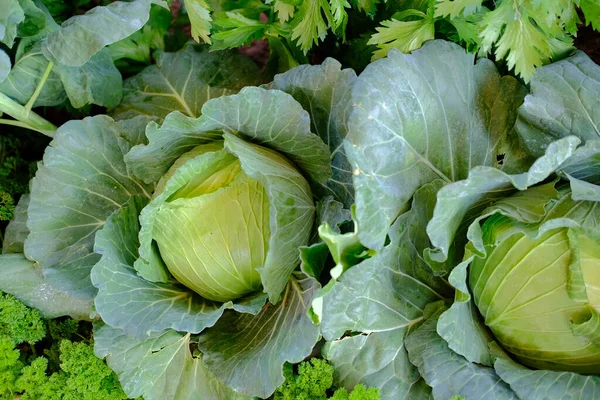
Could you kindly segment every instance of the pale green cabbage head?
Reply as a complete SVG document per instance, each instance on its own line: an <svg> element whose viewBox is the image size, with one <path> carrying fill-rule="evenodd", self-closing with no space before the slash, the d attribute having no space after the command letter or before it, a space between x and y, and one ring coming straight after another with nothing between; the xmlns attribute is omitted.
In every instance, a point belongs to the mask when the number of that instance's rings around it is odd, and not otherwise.
<svg viewBox="0 0 600 400"><path fill-rule="evenodd" d="M184 177L187 181L161 204L155 216L152 237L158 246L161 257L169 271L177 281L209 300L224 302L236 299L261 289L261 279L258 269L265 265L271 236L270 219L271 210L269 196L262 183L250 177L242 168L240 161L235 155L224 150L222 140L198 146L178 159L159 183L155 198L162 193L163 188L173 179L182 179L183 175L175 176L178 169L190 162L203 166ZM302 203L311 205L312 201L308 184L293 165L272 150L256 146L264 156L269 158L288 174L305 184L306 190L300 193L304 196ZM289 207L272 212L286 213L292 221L296 212L294 198L290 196Z"/></svg>
<svg viewBox="0 0 600 400"><path fill-rule="evenodd" d="M533 368L569 371L583 373L600 373L600 344L596 333L589 332L600 308L600 243L595 235L576 225L581 224L595 215L597 203L589 201L573 201L569 191L562 191L560 197L549 205L547 214L539 228L532 228L507 217L497 214L489 218L482 226L487 253L485 259L475 257L469 268L469 284L476 304L486 324L503 347L524 364Z"/></svg>

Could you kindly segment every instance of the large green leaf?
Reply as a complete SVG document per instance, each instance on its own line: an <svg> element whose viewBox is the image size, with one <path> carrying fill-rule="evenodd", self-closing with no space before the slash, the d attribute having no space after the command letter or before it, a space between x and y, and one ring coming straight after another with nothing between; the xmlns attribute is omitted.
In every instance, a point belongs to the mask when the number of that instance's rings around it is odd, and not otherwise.
<svg viewBox="0 0 600 400"><path fill-rule="evenodd" d="M60 289L79 293L80 295L94 297L96 290L90 281L90 269L101 257L93 252L94 236L112 213L123 205L134 195L149 197L153 187L141 183L130 174L123 158L132 145L122 138L121 126L106 116L97 116L78 121L70 121L59 128L54 139L46 150L43 160L32 182L28 226L31 232L25 243L25 252L29 258L38 262L42 268L47 279Z"/></svg>
<svg viewBox="0 0 600 400"><path fill-rule="evenodd" d="M205 118L216 122L218 128L227 132L240 133L242 137L277 151L294 163L305 173L306 179L310 182L324 184L331 177L330 153L326 144L310 130L310 116L292 96L277 90L265 90L261 88L249 87L242 89L238 95L221 97L206 103L202 111Z"/></svg>
<svg viewBox="0 0 600 400"><path fill-rule="evenodd" d="M9 48L13 46L17 33L17 28L20 23L24 21L25 17L25 14L20 4L19 0L5 0L0 3L0 41L7 45Z"/></svg>
<svg viewBox="0 0 600 400"><path fill-rule="evenodd" d="M25 240L29 233L29 231L26 225L27 217L27 211L29 204L29 194L23 194L15 208L13 218L9 223L5 230L2 245L2 254L17 253L23 253Z"/></svg>
<svg viewBox="0 0 600 400"><path fill-rule="evenodd" d="M467 262L460 264L453 269L449 277L449 281L456 289L454 302L448 310L441 314L436 330L439 336L443 338L451 350L464 357L470 362L492 367L493 360L489 352L488 344L494 338L484 325L477 308L472 300L467 284Z"/></svg>
<svg viewBox="0 0 600 400"><path fill-rule="evenodd" d="M600 390L600 377L591 375L587 376L569 372L544 370L531 370L513 361L507 357L497 358L494 367L497 374L501 377L504 382L508 383L520 399L535 400L584 400L596 398Z"/></svg>
<svg viewBox="0 0 600 400"><path fill-rule="evenodd" d="M235 93L243 87L262 83L263 77L258 68L251 60L233 51L210 53L208 47L189 44L177 53L158 51L154 54L156 65L149 66L140 73L125 81L125 91L123 100L113 114L116 119L127 119L141 114L163 118L173 111L178 111L190 117L199 117L204 103L212 98Z"/></svg>
<svg viewBox="0 0 600 400"><path fill-rule="evenodd" d="M92 315L92 303L90 299L73 296L69 293L58 289L49 283L44 277L39 265L26 259L22 253L0 255L0 291L11 294L30 307L37 308L45 318L54 318L67 315L73 318L87 320Z"/></svg>
<svg viewBox="0 0 600 400"><path fill-rule="evenodd" d="M326 349L325 355L340 369L338 380L344 385L351 386L361 382L381 388L387 399L402 399L427 393L419 379L416 368L406 360L406 350L403 343L406 335L423 320L423 311L428 304L452 296L451 290L444 280L434 276L422 257L422 251L430 244L425 229L434 207L436 192L443 183L438 180L424 186L416 192L411 210L401 215L390 230L391 242L379 253L346 271L320 299L322 306L314 302L313 309L320 316L321 332L326 340L332 341ZM362 332L364 337L354 337L335 340L343 336L347 331ZM365 355L351 351L349 342L365 348Z"/></svg>
<svg viewBox="0 0 600 400"><path fill-rule="evenodd" d="M121 330L99 324L94 329L95 352L98 357L105 358L108 364L117 374L124 390L128 396L134 398L142 396L147 400L249 400L249 397L235 392L217 379L205 364L200 355L192 354L190 349L193 344L189 334L184 334L171 330L161 333L154 334L141 341L128 337Z"/></svg>
<svg viewBox="0 0 600 400"><path fill-rule="evenodd" d="M378 250L382 248L389 226L407 206L414 192L421 186L438 178L448 183L467 178L469 171L476 166L493 166L509 173L520 172L528 162L512 129L518 107L526 91L514 78L500 76L492 62L485 59L474 62L474 55L466 53L460 46L444 41L430 41L421 48L408 55L392 50L387 58L370 64L358 78L352 98L355 109L351 114L346 145L347 154L353 168L356 194L356 210L360 239L366 246Z"/></svg>
<svg viewBox="0 0 600 400"><path fill-rule="evenodd" d="M167 171L177 158L198 145L213 140L219 136L219 131L234 132L241 137L278 151L296 164L306 174L309 181L325 183L331 174L328 148L319 137L311 133L308 113L289 95L277 90L268 90L249 86L236 95L222 97L210 100L202 108L202 115L197 120L176 112L168 116L161 127L154 123L149 124L147 129L148 145L136 146L126 157L127 163L137 176L149 183L158 181Z"/></svg>
<svg viewBox="0 0 600 400"><path fill-rule="evenodd" d="M0 83L0 91L22 104L26 104L32 96L42 77L49 64L48 60L44 57L41 51L41 44L37 44L18 59L10 72L4 81ZM55 71L51 71L44 86L33 106L55 106L62 103L66 100L66 94L59 76Z"/></svg>
<svg viewBox="0 0 600 400"><path fill-rule="evenodd" d="M209 369L218 379L234 389L245 394L267 398L284 382L283 369L284 362L297 363L309 356L320 336L318 327L313 324L307 314L307 309L320 284L312 279L301 274L295 278L291 278L279 303L275 305L269 303L257 315L241 314L229 311L222 316L214 327L206 331L199 338L198 348L204 353L204 361Z"/></svg>
<svg viewBox="0 0 600 400"><path fill-rule="evenodd" d="M132 2L124 2L118 1L111 3L107 6L98 6L93 8L85 14L72 17L63 23L60 29L50 34L44 45L44 51L48 58L63 65L77 67L83 65L95 54L108 45L116 42L129 36L143 27L149 17L150 7L154 0L136 0ZM156 2L164 4L161 0Z"/></svg>
<svg viewBox="0 0 600 400"><path fill-rule="evenodd" d="M103 257L93 268L91 276L92 282L99 290L95 300L95 307L105 322L116 328L120 328L129 335L142 339L150 332L159 332L170 328L180 331L197 333L214 324L222 314L225 309L235 307L231 302L221 304L205 300L192 291L171 279L164 283L155 283L145 280L136 273L133 264L137 257L139 224L138 215L148 199L135 197L108 219L104 226L96 235L95 251ZM258 313L264 302L266 297L260 296L242 301L236 307L239 311Z"/></svg>
<svg viewBox="0 0 600 400"><path fill-rule="evenodd" d="M406 346L411 362L418 368L421 375L432 388L434 399L448 399L455 395L459 395L466 399L473 400L519 400L519 398L511 389L495 372L493 368L484 366L470 362L450 349L444 339L437 334L436 329L439 315L443 308L436 311L427 310L434 313L406 339ZM435 304L430 308L436 308Z"/></svg>
<svg viewBox="0 0 600 400"><path fill-rule="evenodd" d="M331 194L348 208L354 201L354 190L352 184L352 173L350 165L346 157L343 142L348 130L347 125L348 118L352 109L351 96L352 90L356 81L356 75L353 70L349 69L342 70L340 63L333 59L327 58L321 66L303 65L275 77L273 88L289 93L295 98L310 115L311 119L311 130L320 137L329 147L331 154L332 176L323 189L325 194Z"/></svg>
<svg viewBox="0 0 600 400"><path fill-rule="evenodd" d="M452 292L444 280L433 275L421 255L429 242L424 228L435 204L435 195L441 184L439 180L425 186L418 191L413 202L413 208L399 217L390 231L391 243L374 256L347 270L324 297L321 320L321 331L326 340L340 338L347 331L374 332L405 328L412 325L421 318L424 307L431 302L450 297Z"/></svg>
<svg viewBox="0 0 600 400"><path fill-rule="evenodd" d="M525 98L525 102L520 108L516 128L523 139L528 149L533 155L538 156L542 154L550 142L569 135L576 135L585 141L600 138L600 68L584 52L577 52L573 57L538 68L531 81L531 93Z"/></svg>
<svg viewBox="0 0 600 400"><path fill-rule="evenodd" d="M420 376L418 370L411 365L404 347L404 338L409 329L397 329L387 332L377 332L366 335L358 335L344 338L340 340L326 343L323 351L324 357L328 359L335 368L334 378L337 386L346 388L350 390L360 383L366 386L379 388L383 400L415 399L422 400L431 399L431 389Z"/></svg>
<svg viewBox="0 0 600 400"><path fill-rule="evenodd" d="M55 65L54 69L60 78L71 103L75 108L80 108L88 104L94 104L106 107L115 107L120 103L122 96L122 87L123 83L121 75L115 66L108 50L101 50L90 58L85 64L75 67L59 64Z"/></svg>

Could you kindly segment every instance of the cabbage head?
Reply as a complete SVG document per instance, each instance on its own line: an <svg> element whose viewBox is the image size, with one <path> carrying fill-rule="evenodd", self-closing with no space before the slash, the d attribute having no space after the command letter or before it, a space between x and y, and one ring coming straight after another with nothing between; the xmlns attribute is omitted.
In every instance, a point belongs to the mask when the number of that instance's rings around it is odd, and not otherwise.
<svg viewBox="0 0 600 400"><path fill-rule="evenodd" d="M207 299L222 302L235 299L260 290L262 286L260 274L256 269L264 266L268 257L271 236L270 219L271 212L278 213L278 218L285 219L296 231L295 239L290 245L296 248L306 245L311 232L315 209L309 184L291 163L275 152L264 147L252 146L272 163L278 174L285 175L290 183L286 191L289 196L283 207L270 209L269 193L260 181L252 178L243 170L239 159L233 154L224 149L222 140L198 146L180 157L161 180L154 194L155 198L162 193L160 189L172 179L178 169L190 161L202 165L195 173L186 176L189 180L181 181L177 190L164 200L156 212L152 237L159 249L160 256L175 279Z"/></svg>
<svg viewBox="0 0 600 400"><path fill-rule="evenodd" d="M600 374L600 334L586 331L597 322L597 314L600 309L600 242L597 227L593 226L600 217L598 203L590 201L576 201L572 199L570 190L564 189L558 198L550 201L540 227L536 229L510 217L498 214L492 216L482 225L483 241L486 247L485 257L474 257L469 267L469 286L476 304L485 322L503 348L525 365L538 369L560 370L592 374ZM585 232L587 224L593 232ZM521 197L527 200L527 193Z"/></svg>

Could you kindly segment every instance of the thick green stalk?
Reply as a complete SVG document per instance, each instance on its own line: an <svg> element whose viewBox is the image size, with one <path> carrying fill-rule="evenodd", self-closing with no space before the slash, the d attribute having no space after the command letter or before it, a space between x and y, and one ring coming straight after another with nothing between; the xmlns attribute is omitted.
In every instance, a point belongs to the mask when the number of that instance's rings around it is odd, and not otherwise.
<svg viewBox="0 0 600 400"><path fill-rule="evenodd" d="M15 119L17 121L5 120L0 120L0 124L4 124L23 127L29 129L34 130L52 138L54 137L57 127L34 112L28 110L23 106L2 93L0 93L0 111L7 114Z"/></svg>

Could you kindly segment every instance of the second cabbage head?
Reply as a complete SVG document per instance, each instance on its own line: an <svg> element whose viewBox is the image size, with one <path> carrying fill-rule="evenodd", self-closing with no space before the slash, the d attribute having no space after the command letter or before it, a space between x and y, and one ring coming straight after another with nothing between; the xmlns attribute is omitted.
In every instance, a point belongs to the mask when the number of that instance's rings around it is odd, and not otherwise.
<svg viewBox="0 0 600 400"><path fill-rule="evenodd" d="M523 222L517 212L491 215L482 225L483 241L486 247L485 257L473 256L468 269L468 280L470 291L486 325L504 349L525 365L537 369L559 370L595 374L600 372L600 350L597 333L592 332L597 322L600 303L600 242L594 221L599 219L597 201L572 200L572 193L567 186L555 191L552 183L542 187L537 187L519 194L522 200L531 204L542 203L546 210L544 218L534 224ZM517 207L516 202L512 203L518 211L527 211Z"/></svg>

